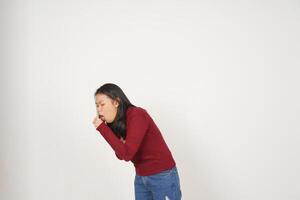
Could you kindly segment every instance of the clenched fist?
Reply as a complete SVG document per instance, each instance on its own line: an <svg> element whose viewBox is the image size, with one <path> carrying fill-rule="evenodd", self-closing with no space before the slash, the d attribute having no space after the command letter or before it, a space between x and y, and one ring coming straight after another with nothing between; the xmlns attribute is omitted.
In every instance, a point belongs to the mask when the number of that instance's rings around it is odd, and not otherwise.
<svg viewBox="0 0 300 200"><path fill-rule="evenodd" d="M96 116L93 121L93 124L96 129L102 122L103 124L103 121L98 117L100 116Z"/></svg>

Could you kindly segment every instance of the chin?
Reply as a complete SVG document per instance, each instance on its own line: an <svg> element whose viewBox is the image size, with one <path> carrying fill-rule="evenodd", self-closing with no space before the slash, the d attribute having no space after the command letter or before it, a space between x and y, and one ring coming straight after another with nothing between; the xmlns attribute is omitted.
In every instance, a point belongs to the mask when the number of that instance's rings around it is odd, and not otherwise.
<svg viewBox="0 0 300 200"><path fill-rule="evenodd" d="M108 121L106 120L105 122L110 124L111 122L112 124L112 121Z"/></svg>

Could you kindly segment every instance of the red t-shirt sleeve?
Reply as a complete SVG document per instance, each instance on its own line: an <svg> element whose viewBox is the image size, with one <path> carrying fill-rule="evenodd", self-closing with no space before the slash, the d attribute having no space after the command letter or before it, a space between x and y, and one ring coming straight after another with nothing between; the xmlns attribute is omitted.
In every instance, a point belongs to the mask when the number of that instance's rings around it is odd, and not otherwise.
<svg viewBox="0 0 300 200"><path fill-rule="evenodd" d="M149 126L149 121L146 115L145 111L140 110L136 109L131 112L127 117L126 138L126 142L124 143L121 141L119 139L113 132L106 123L102 123L96 128L101 134L104 138L109 144L115 152L116 156L121 160L130 161L134 156L138 150L143 139L146 133Z"/></svg>

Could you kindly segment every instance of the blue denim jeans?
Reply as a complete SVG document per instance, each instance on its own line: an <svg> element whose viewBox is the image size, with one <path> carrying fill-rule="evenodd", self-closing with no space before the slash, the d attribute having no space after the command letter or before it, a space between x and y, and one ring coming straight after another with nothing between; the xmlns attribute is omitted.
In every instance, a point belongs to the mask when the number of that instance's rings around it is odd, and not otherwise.
<svg viewBox="0 0 300 200"><path fill-rule="evenodd" d="M175 165L172 169L166 170L159 173L147 176L140 176L136 174L135 177L134 183L135 193L135 200L181 200L182 194L180 186L180 182L178 173L177 168Z"/></svg>

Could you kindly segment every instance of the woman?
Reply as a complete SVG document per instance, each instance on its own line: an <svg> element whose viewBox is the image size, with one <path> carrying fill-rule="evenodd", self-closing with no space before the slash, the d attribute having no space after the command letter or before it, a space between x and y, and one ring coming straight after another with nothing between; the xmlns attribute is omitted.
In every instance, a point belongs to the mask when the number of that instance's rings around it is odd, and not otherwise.
<svg viewBox="0 0 300 200"><path fill-rule="evenodd" d="M134 182L135 196L135 200L179 200L182 196L179 177L175 161L157 126L145 109L136 106L131 103L119 86L111 83L107 83L98 88L95 93L95 102L98 115L94 118L93 123L95 127L109 144L115 152L116 157L121 160L130 161L134 164L136 173Z"/></svg>

